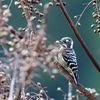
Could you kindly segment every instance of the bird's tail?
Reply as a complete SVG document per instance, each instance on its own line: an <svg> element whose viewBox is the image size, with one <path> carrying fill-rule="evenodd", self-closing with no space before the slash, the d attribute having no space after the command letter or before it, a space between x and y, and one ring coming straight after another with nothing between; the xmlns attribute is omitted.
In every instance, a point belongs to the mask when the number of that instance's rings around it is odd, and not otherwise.
<svg viewBox="0 0 100 100"><path fill-rule="evenodd" d="M79 77L76 71L74 72L73 73L73 77L76 84L79 84Z"/></svg>

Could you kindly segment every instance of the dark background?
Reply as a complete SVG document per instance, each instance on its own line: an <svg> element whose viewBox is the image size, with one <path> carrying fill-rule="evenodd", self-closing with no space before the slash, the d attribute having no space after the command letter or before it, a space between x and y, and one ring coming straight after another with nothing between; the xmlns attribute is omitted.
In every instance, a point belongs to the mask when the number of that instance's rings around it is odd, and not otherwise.
<svg viewBox="0 0 100 100"><path fill-rule="evenodd" d="M76 52L77 56L79 69L79 73L80 81L84 87L95 88L99 94L100 92L100 74L96 69L90 60L87 56L77 39L73 33L66 20L59 7L53 5L50 9L49 11L48 18L46 34L50 43L53 44L58 39L60 39L65 36L69 36L73 38L74 44L74 48ZM92 23L95 23L95 19L92 16L93 8L92 3L86 10L82 17L80 21L81 25L81 27L77 27L78 30L83 39L88 47L90 51L97 61L99 64L100 60L100 40L99 35L97 32L96 34L94 33L92 28L90 27ZM36 82L40 81L43 87L47 87L48 93L48 95L56 100L63 100L63 96L61 92L57 92L57 87L61 87L67 94L68 88L68 81L60 74L55 76L55 79L53 80L50 79L50 75L46 74L42 74L44 73L40 70L39 72L41 76L40 77L35 79ZM87 3L91 1L89 0L64 0L62 1L66 1L66 8L74 23L77 21L74 18L75 15L79 15L82 12L86 5L83 5L83 3ZM22 10L18 9L17 6L14 5L14 0L13 3L11 7L11 11L12 15L10 18L9 23L11 25L17 30L18 27L25 27L26 25L26 19L22 18L21 14ZM2 3L4 4L9 4L10 2L10 0L4 0L6 1ZM41 1L43 4L48 2L50 0L41 0ZM42 12L42 7L40 7L40 8ZM72 94L75 94L75 90L74 88L74 93ZM100 99L100 97L97 98ZM32 89L31 90L32 92Z"/></svg>

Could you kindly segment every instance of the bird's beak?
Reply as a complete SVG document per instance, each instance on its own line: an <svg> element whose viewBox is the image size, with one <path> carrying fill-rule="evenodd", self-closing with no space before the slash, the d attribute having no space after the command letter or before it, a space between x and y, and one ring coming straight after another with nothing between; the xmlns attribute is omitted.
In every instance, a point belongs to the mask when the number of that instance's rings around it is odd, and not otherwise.
<svg viewBox="0 0 100 100"><path fill-rule="evenodd" d="M62 42L58 40L57 39L56 44L62 45Z"/></svg>

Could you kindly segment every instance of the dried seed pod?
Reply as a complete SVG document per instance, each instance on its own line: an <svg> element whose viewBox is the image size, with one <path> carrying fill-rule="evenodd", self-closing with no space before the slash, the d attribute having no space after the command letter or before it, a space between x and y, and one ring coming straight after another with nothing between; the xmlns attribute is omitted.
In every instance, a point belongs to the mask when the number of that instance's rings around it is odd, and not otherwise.
<svg viewBox="0 0 100 100"><path fill-rule="evenodd" d="M20 5L17 7L20 9L22 9L22 6Z"/></svg>
<svg viewBox="0 0 100 100"><path fill-rule="evenodd" d="M57 74L58 72L58 70L57 69L53 69L52 72L53 74Z"/></svg>
<svg viewBox="0 0 100 100"><path fill-rule="evenodd" d="M98 32L96 31L98 30L94 30L94 33Z"/></svg>
<svg viewBox="0 0 100 100"><path fill-rule="evenodd" d="M96 14L94 13L96 12L92 12L92 15Z"/></svg>
<svg viewBox="0 0 100 100"><path fill-rule="evenodd" d="M13 41L15 44L19 42L20 41L16 38L14 38Z"/></svg>
<svg viewBox="0 0 100 100"><path fill-rule="evenodd" d="M74 16L74 19L77 19L77 16Z"/></svg>
<svg viewBox="0 0 100 100"><path fill-rule="evenodd" d="M31 3L36 4L40 3L39 2L38 0L31 0Z"/></svg>
<svg viewBox="0 0 100 100"><path fill-rule="evenodd" d="M95 93L95 96L99 96L99 93Z"/></svg>
<svg viewBox="0 0 100 100"><path fill-rule="evenodd" d="M53 4L53 2L49 2L49 6L52 6Z"/></svg>
<svg viewBox="0 0 100 100"><path fill-rule="evenodd" d="M35 11L36 14L39 14L39 11Z"/></svg>
<svg viewBox="0 0 100 100"><path fill-rule="evenodd" d="M9 49L10 52L13 52L14 50L13 46L12 48L11 46Z"/></svg>
<svg viewBox="0 0 100 100"><path fill-rule="evenodd" d="M41 86L41 83L39 82L36 83L38 84L36 85Z"/></svg>
<svg viewBox="0 0 100 100"><path fill-rule="evenodd" d="M100 28L100 25L97 25L97 28Z"/></svg>
<svg viewBox="0 0 100 100"><path fill-rule="evenodd" d="M43 17L45 15L43 13L39 13L40 17Z"/></svg>
<svg viewBox="0 0 100 100"><path fill-rule="evenodd" d="M25 38L24 38L20 40L21 45L24 44L25 40L26 42Z"/></svg>
<svg viewBox="0 0 100 100"><path fill-rule="evenodd" d="M39 2L39 6L42 6L44 4L40 3Z"/></svg>
<svg viewBox="0 0 100 100"><path fill-rule="evenodd" d="M44 92L44 90L40 90L40 94L43 94Z"/></svg>
<svg viewBox="0 0 100 100"><path fill-rule="evenodd" d="M72 100L74 100L76 98L75 95L72 95Z"/></svg>
<svg viewBox="0 0 100 100"><path fill-rule="evenodd" d="M36 20L36 16L33 16L29 19L32 20Z"/></svg>
<svg viewBox="0 0 100 100"><path fill-rule="evenodd" d="M2 8L7 9L8 7L8 5L3 5Z"/></svg>
<svg viewBox="0 0 100 100"><path fill-rule="evenodd" d="M0 79L3 78L3 74L0 74Z"/></svg>
<svg viewBox="0 0 100 100"><path fill-rule="evenodd" d="M30 96L30 93L26 93L26 96Z"/></svg>
<svg viewBox="0 0 100 100"><path fill-rule="evenodd" d="M46 69L44 69L43 72L46 73L49 71Z"/></svg>
<svg viewBox="0 0 100 100"><path fill-rule="evenodd" d="M98 23L98 19L96 19L96 23Z"/></svg>
<svg viewBox="0 0 100 100"><path fill-rule="evenodd" d="M96 3L94 1L92 5L95 6L96 6Z"/></svg>
<svg viewBox="0 0 100 100"><path fill-rule="evenodd" d="M24 9L29 10L29 7L28 6L24 6Z"/></svg>
<svg viewBox="0 0 100 100"><path fill-rule="evenodd" d="M38 53L34 51L33 53L32 51L32 56L34 57L38 57Z"/></svg>
<svg viewBox="0 0 100 100"><path fill-rule="evenodd" d="M91 27L92 29L94 26L94 24L92 24Z"/></svg>
<svg viewBox="0 0 100 100"><path fill-rule="evenodd" d="M58 2L56 2L56 6L60 6L60 3Z"/></svg>
<svg viewBox="0 0 100 100"><path fill-rule="evenodd" d="M93 18L97 18L99 16L97 14L93 14Z"/></svg>
<svg viewBox="0 0 100 100"><path fill-rule="evenodd" d="M26 49L24 49L21 51L21 55L24 56L28 56L29 55L29 51Z"/></svg>
<svg viewBox="0 0 100 100"><path fill-rule="evenodd" d="M55 79L55 76L53 75L51 75L51 79L55 80L53 79Z"/></svg>
<svg viewBox="0 0 100 100"><path fill-rule="evenodd" d="M99 21L96 23L100 24L100 21Z"/></svg>
<svg viewBox="0 0 100 100"><path fill-rule="evenodd" d="M100 32L100 29L97 29L97 32Z"/></svg>
<svg viewBox="0 0 100 100"><path fill-rule="evenodd" d="M91 0L95 3L96 3L96 0Z"/></svg>
<svg viewBox="0 0 100 100"><path fill-rule="evenodd" d="M22 12L22 16L25 17L25 12Z"/></svg>
<svg viewBox="0 0 100 100"><path fill-rule="evenodd" d="M31 0L27 0L28 3L31 3L33 1Z"/></svg>
<svg viewBox="0 0 100 100"><path fill-rule="evenodd" d="M32 15L33 13L33 11L29 11L29 14Z"/></svg>
<svg viewBox="0 0 100 100"><path fill-rule="evenodd" d="M78 22L77 25L80 26L82 25Z"/></svg>
<svg viewBox="0 0 100 100"><path fill-rule="evenodd" d="M96 89L91 89L90 92L92 94L96 93Z"/></svg>
<svg viewBox="0 0 100 100"><path fill-rule="evenodd" d="M61 91L62 90L59 86L57 89L57 91Z"/></svg>
<svg viewBox="0 0 100 100"><path fill-rule="evenodd" d="M63 5L66 6L66 2L63 2Z"/></svg>
<svg viewBox="0 0 100 100"><path fill-rule="evenodd" d="M100 15L98 13L98 18L100 18Z"/></svg>
<svg viewBox="0 0 100 100"><path fill-rule="evenodd" d="M39 28L37 29L41 28L41 25L37 24L39 25L36 25L36 28Z"/></svg>
<svg viewBox="0 0 100 100"><path fill-rule="evenodd" d="M37 11L37 8L34 8L34 11Z"/></svg>
<svg viewBox="0 0 100 100"><path fill-rule="evenodd" d="M23 28L19 27L18 30L20 32L24 31L23 30Z"/></svg>
<svg viewBox="0 0 100 100"><path fill-rule="evenodd" d="M14 42L10 41L8 41L7 44L11 46L14 46L15 45Z"/></svg>
<svg viewBox="0 0 100 100"><path fill-rule="evenodd" d="M41 23L42 22L39 18L38 22Z"/></svg>

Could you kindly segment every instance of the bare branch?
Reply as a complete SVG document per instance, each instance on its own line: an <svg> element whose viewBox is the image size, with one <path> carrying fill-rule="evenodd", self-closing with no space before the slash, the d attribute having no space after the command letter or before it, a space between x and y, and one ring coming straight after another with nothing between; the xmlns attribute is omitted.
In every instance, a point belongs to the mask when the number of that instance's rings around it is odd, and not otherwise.
<svg viewBox="0 0 100 100"><path fill-rule="evenodd" d="M86 90L81 84L77 85L74 81L73 77L69 74L67 70L66 70L61 66L57 60L53 59L54 60L54 64L57 69L59 69L59 70L69 82L71 82L73 86L75 86L83 95L87 97L88 100L97 100L96 96L95 98L91 93L88 93L90 92Z"/></svg>
<svg viewBox="0 0 100 100"><path fill-rule="evenodd" d="M13 2L13 0L11 0L9 5L8 8L9 10Z"/></svg>
<svg viewBox="0 0 100 100"><path fill-rule="evenodd" d="M15 30L15 29L12 28L10 29L11 33L12 33L17 36L21 39L24 37L20 34L20 33ZM4 26L8 27L10 26L6 23L5 22Z"/></svg>

